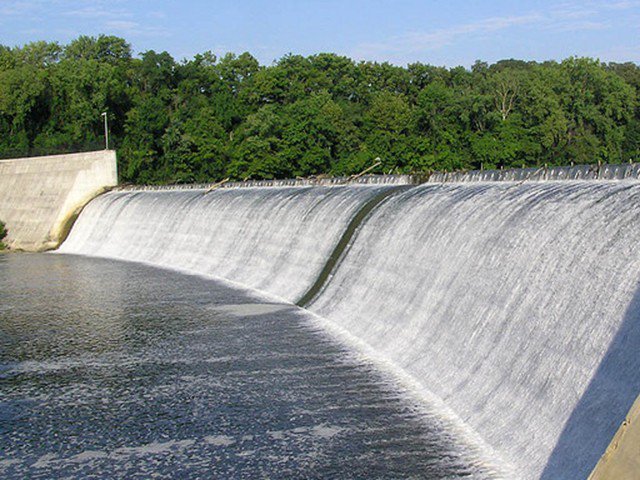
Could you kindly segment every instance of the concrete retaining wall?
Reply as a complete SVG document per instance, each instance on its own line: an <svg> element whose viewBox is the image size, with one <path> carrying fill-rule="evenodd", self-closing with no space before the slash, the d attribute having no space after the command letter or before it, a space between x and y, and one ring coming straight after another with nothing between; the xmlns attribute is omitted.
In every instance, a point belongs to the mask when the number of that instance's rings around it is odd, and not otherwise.
<svg viewBox="0 0 640 480"><path fill-rule="evenodd" d="M640 479L640 395L632 407L623 423L620 427L607 450L600 460L589 479L596 480L627 479L627 480Z"/></svg>
<svg viewBox="0 0 640 480"><path fill-rule="evenodd" d="M0 161L0 219L6 224L8 235L4 242L12 249L38 251L56 248L63 239L69 224L87 202L108 188L117 185L117 168L115 151L99 151L73 154L6 160Z"/></svg>

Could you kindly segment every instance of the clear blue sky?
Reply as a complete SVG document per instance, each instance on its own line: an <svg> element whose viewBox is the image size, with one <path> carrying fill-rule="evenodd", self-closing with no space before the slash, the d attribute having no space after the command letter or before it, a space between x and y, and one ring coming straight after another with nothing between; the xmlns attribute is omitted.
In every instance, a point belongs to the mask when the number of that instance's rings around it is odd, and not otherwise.
<svg viewBox="0 0 640 480"><path fill-rule="evenodd" d="M217 53L249 51L265 65L289 52L307 55L322 52L334 52L359 60L387 61L400 65L417 61L444 66L470 65L477 59L491 62L505 58L532 60L562 59L572 55L597 57L604 61L640 61L640 0L555 1L551 0L529 1L488 0L484 1L435 0L181 0L0 0L0 44L13 46L36 40L67 42L80 35L114 34L126 38L137 53L152 49L159 51L166 50L179 60L207 50Z"/></svg>

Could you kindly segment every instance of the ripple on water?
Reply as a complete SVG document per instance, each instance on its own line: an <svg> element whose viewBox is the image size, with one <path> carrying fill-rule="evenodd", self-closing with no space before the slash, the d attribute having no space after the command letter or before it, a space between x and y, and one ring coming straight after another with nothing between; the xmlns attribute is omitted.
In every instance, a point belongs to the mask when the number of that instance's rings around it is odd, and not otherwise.
<svg viewBox="0 0 640 480"><path fill-rule="evenodd" d="M0 264L0 291L4 292L0 327L0 478L98 477L108 475L117 478L177 477L362 478L495 478L496 467L463 442L437 416L425 411L362 357L323 333L305 312L287 304L265 303L256 295L205 279L123 262L58 255L12 255ZM17 293L27 283L32 293L28 302Z"/></svg>

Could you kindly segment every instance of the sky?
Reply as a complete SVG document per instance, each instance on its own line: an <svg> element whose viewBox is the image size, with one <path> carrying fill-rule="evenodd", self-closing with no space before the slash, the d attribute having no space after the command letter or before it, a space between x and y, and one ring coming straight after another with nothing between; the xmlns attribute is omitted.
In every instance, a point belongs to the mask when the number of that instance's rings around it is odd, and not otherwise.
<svg viewBox="0 0 640 480"><path fill-rule="evenodd" d="M0 45L15 46L38 40L56 41L65 44L81 35L116 35L127 39L136 54L149 50L167 51L178 60L187 59L198 53L211 51L217 54L250 52L265 66L289 53L307 55L329 52L347 56L356 60L385 61L400 65L418 62L450 67L461 65L469 68L476 60L492 62L508 58L528 60L561 60L570 56L590 56L605 61L640 63L640 0L534 1L487 0L483 1L386 0L95 0L0 0Z"/></svg>

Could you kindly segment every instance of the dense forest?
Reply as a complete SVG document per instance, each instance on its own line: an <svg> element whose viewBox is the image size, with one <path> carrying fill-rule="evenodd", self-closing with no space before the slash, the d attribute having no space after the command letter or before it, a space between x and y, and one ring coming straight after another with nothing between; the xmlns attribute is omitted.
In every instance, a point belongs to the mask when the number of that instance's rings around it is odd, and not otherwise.
<svg viewBox="0 0 640 480"><path fill-rule="evenodd" d="M269 66L263 66L249 53L217 57L209 51L179 62L166 52L147 51L136 58L125 39L111 36L80 37L66 45L38 41L19 47L0 46L0 156L7 157L104 148L103 111L108 112L111 138L118 151L122 181L138 183L170 183L215 181L228 177L236 179L354 174L365 169L380 157L377 173L401 173L464 169L607 162L614 163L640 159L640 67L634 63L604 64L591 58L570 58L560 62L500 61L491 65L478 61L470 69L438 67L419 63L401 67L386 63L358 62L335 54L287 55Z"/></svg>

